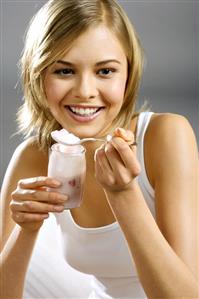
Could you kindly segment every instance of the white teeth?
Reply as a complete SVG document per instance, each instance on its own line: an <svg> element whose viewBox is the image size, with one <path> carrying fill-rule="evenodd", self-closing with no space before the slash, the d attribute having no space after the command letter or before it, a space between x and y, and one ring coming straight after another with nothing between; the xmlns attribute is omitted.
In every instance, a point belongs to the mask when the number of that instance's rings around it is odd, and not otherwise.
<svg viewBox="0 0 199 299"><path fill-rule="evenodd" d="M70 105L70 109L75 113L83 116L93 115L92 114L96 113L96 111L100 108L83 108L71 107Z"/></svg>

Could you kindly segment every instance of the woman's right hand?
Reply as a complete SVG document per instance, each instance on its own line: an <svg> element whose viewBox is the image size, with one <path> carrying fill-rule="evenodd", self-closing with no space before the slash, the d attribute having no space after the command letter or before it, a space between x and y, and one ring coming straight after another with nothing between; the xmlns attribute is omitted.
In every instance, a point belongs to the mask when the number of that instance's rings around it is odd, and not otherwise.
<svg viewBox="0 0 199 299"><path fill-rule="evenodd" d="M39 229L43 223L45 219L49 217L49 212L62 212L64 209L64 204L68 198L66 195L56 192L56 188L60 186L61 183L51 178L47 177L34 177L20 180L15 191L13 191L11 195L12 199L10 203L10 207L13 220L24 229L33 231ZM52 191L48 191L50 187ZM55 188L55 193L52 189Z"/></svg>

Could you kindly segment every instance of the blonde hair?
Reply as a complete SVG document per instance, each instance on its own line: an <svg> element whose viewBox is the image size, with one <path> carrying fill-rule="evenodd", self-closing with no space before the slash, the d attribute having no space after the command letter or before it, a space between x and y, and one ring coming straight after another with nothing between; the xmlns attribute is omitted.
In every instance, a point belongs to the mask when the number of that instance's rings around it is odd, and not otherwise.
<svg viewBox="0 0 199 299"><path fill-rule="evenodd" d="M131 120L135 115L135 106L137 94L141 78L143 65L143 52L136 32L124 11L115 0L50 0L41 8L31 21L26 37L24 50L21 60L22 85L24 94L24 102L17 113L19 128L19 132L23 132L27 137L33 134L37 134L37 140L41 148L49 147L52 141L50 135L53 130L61 128L60 124L55 120L48 107L43 85L43 79L46 68L59 58L63 56L70 47L73 41L90 27L103 23L115 34L123 46L128 62L128 76L125 93L124 102L119 113L111 126L129 127ZM68 49L65 45L68 44Z"/></svg>

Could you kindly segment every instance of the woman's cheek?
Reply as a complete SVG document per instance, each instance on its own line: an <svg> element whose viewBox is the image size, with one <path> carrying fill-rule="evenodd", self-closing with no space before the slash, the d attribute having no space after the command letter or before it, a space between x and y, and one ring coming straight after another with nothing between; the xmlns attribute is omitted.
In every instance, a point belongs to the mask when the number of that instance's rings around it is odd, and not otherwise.
<svg viewBox="0 0 199 299"><path fill-rule="evenodd" d="M116 81L110 86L108 91L107 98L109 98L111 103L115 104L115 103L119 104L121 102L122 105L124 97L125 91L125 84L119 80L118 80Z"/></svg>
<svg viewBox="0 0 199 299"><path fill-rule="evenodd" d="M47 100L51 102L58 102L65 96L66 92L66 84L64 84L64 82L60 80L49 80L45 85L45 89L47 97Z"/></svg>

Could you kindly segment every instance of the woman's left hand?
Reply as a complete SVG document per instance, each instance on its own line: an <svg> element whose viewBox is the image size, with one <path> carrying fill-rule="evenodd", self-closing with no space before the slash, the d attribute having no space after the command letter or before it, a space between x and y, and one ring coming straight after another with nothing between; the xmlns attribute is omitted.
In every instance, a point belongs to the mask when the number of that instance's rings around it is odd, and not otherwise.
<svg viewBox="0 0 199 299"><path fill-rule="evenodd" d="M102 186L102 187L108 191L121 191L129 189L134 180L141 172L141 168L136 156L136 146L129 145L129 141L134 142L134 135L131 131L118 128L114 130L113 138L108 142L107 142L97 149L95 153L95 172L96 178Z"/></svg>

